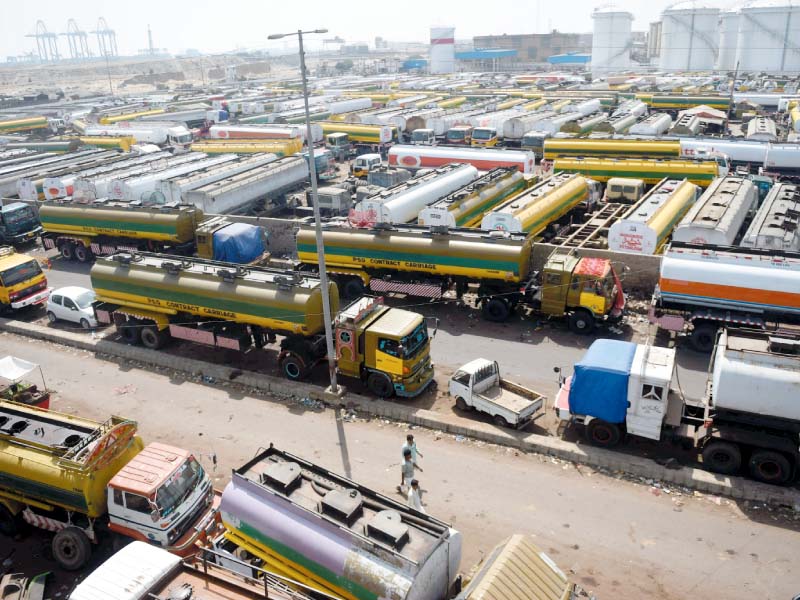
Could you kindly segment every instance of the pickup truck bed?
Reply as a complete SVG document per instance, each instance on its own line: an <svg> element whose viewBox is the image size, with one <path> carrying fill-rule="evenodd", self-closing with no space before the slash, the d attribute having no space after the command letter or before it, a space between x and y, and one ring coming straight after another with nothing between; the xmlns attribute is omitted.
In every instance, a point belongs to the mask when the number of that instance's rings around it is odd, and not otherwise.
<svg viewBox="0 0 800 600"><path fill-rule="evenodd" d="M492 402L513 412L518 413L529 407L532 400L537 400L536 396L530 397L529 391L508 381L501 379L500 386L496 386L488 390L477 395L488 402Z"/></svg>

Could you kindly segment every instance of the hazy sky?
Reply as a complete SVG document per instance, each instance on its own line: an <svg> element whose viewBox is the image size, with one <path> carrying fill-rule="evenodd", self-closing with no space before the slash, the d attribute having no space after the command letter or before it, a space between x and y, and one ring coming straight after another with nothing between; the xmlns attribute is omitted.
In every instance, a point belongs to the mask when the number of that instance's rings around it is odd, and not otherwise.
<svg viewBox="0 0 800 600"><path fill-rule="evenodd" d="M592 9L608 3L583 0L548 1L532 0L358 0L297 0L291 1L259 0L224 0L213 2L198 0L124 0L115 2L88 0L25 0L6 3L0 26L0 59L36 49L35 40L24 36L34 32L37 19L42 19L50 32L65 33L69 18L74 18L85 31L95 30L98 17L103 16L116 34L120 53L132 54L147 46L147 25L151 24L155 45L177 53L189 48L212 52L241 48L272 47L282 42L265 42L269 33L302 28L327 28L330 32L326 37L340 36L349 42L372 41L378 35L390 40L428 40L430 25L447 25L456 27L456 38L463 39L482 34L521 33L542 33L554 28L563 31L592 31ZM620 0L612 4L635 15L634 29L645 30L669 2L664 0L646 1ZM63 56L68 54L67 39L61 36L58 47ZM89 46L93 53L97 52L96 37L90 34Z"/></svg>

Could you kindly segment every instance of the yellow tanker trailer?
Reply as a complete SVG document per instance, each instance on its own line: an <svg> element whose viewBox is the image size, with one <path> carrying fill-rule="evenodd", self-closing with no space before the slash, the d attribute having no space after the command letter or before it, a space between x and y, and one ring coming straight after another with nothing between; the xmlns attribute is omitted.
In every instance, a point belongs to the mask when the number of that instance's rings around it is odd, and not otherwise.
<svg viewBox="0 0 800 600"><path fill-rule="evenodd" d="M153 543L173 552L186 554L191 552L202 531L213 524L213 490L210 480L196 460L185 450L157 443L146 446L137 436L137 423L115 416L102 423L7 401L0 401L0 533L12 536L21 520L35 527L55 533L52 543L53 556L62 567L71 570L82 568L90 558L93 543L97 543L106 528L125 536ZM177 521L173 515L193 515Z"/></svg>
<svg viewBox="0 0 800 600"><path fill-rule="evenodd" d="M304 379L312 367L326 356L321 285L319 279L291 271L235 265L206 260L178 258L165 255L142 253L121 253L97 260L89 275L98 300L95 307L98 322L115 324L122 338L129 344L142 344L151 349L160 349L171 337L206 345L243 351L253 346L260 348L276 342L276 335L282 335L278 360L284 377L295 380ZM370 299L361 299L336 316L336 353L341 374L363 379L371 390L381 396L416 396L429 384L433 376L426 323L421 315L388 307ZM340 308L337 285L331 283L328 291L333 314Z"/></svg>
<svg viewBox="0 0 800 600"><path fill-rule="evenodd" d="M649 185L655 185L665 178L678 179L686 179L699 186L708 187L716 177L727 175L727 167L720 165L714 160L628 159L561 157L554 160L553 170L556 172L577 173L601 182L605 182L612 178L629 178L640 179Z"/></svg>

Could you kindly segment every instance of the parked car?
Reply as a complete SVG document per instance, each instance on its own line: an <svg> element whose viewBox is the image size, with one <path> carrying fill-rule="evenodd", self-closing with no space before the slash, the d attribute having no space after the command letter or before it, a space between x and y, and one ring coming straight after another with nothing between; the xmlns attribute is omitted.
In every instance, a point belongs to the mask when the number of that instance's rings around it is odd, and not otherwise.
<svg viewBox="0 0 800 600"><path fill-rule="evenodd" d="M96 327L97 323L92 305L95 300L95 293L91 290L77 286L68 286L54 290L49 297L46 308L48 320L52 323L62 320L80 324L82 328L87 329Z"/></svg>

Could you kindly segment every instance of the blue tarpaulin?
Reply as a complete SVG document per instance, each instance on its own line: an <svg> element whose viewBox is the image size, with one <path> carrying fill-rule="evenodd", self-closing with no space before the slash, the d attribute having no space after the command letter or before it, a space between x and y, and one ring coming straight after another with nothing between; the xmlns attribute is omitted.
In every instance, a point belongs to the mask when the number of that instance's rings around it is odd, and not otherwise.
<svg viewBox="0 0 800 600"><path fill-rule="evenodd" d="M213 259L219 261L246 264L255 260L265 251L262 227L243 223L233 223L213 233Z"/></svg>
<svg viewBox="0 0 800 600"><path fill-rule="evenodd" d="M575 366L569 394L570 413L590 416L612 423L621 423L625 421L627 406L627 390L630 371L637 344L614 340L601 339L594 341L582 359Z"/></svg>

